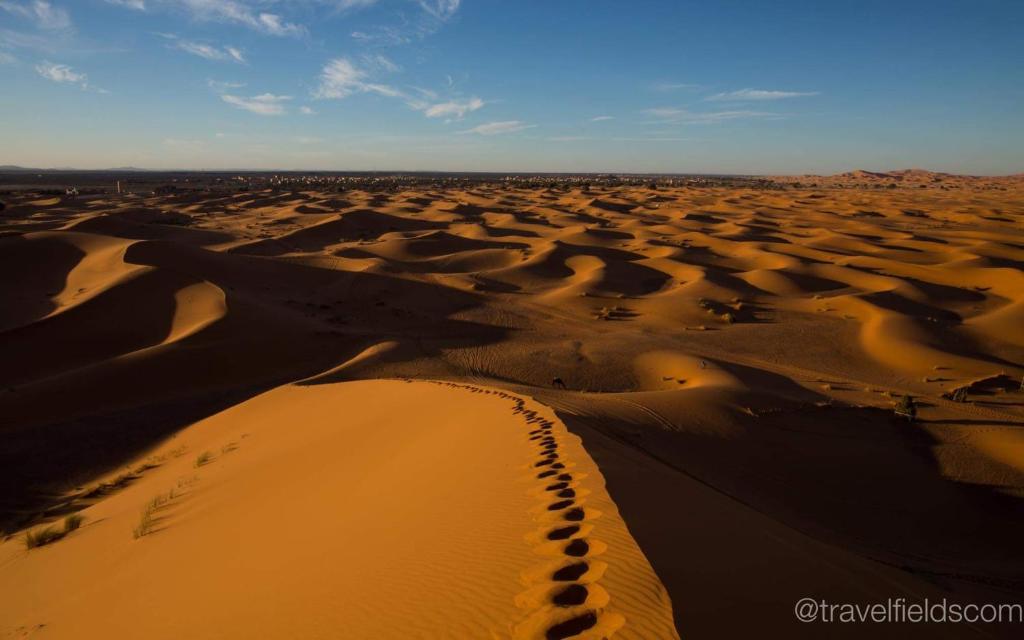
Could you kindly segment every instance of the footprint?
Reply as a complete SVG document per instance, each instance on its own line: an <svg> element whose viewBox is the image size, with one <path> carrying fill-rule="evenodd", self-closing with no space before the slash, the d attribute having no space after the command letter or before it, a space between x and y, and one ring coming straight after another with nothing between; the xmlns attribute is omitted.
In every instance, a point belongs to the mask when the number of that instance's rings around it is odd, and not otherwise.
<svg viewBox="0 0 1024 640"><path fill-rule="evenodd" d="M560 582L570 582L578 580L589 570L589 565L585 562L579 562L560 568L552 574L552 580Z"/></svg>
<svg viewBox="0 0 1024 640"><path fill-rule="evenodd" d="M565 554L571 557L584 557L590 550L590 546L588 542L582 538L572 540L564 549Z"/></svg>
<svg viewBox="0 0 1024 640"><path fill-rule="evenodd" d="M579 634L593 627L597 624L597 615L593 612L589 612L558 624L554 625L548 629L545 635L546 640L563 640Z"/></svg>
<svg viewBox="0 0 1024 640"><path fill-rule="evenodd" d="M563 518L568 521L572 521L576 522L584 520L585 516L584 508L576 507L567 511L563 514Z"/></svg>
<svg viewBox="0 0 1024 640"><path fill-rule="evenodd" d="M581 605L585 602L589 594L587 588L582 585L576 584L572 584L554 595L551 600L555 605L565 607Z"/></svg>
<svg viewBox="0 0 1024 640"><path fill-rule="evenodd" d="M547 508L550 511L556 511L568 508L574 504L574 500L564 500L550 504ZM582 520L582 516L578 519Z"/></svg>
<svg viewBox="0 0 1024 640"><path fill-rule="evenodd" d="M563 540L569 538L580 530L578 524L554 529L547 534L547 538L550 540Z"/></svg>

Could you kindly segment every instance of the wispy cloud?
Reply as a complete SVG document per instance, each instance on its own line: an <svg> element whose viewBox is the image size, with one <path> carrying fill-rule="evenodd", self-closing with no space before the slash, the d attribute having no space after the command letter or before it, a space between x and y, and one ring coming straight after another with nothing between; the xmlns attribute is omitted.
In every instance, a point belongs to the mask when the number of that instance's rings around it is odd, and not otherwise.
<svg viewBox="0 0 1024 640"><path fill-rule="evenodd" d="M254 7L276 3L257 1L254 6L244 0L172 0L162 3L183 10L196 20L228 23L241 25L270 35L281 36L301 36L307 33L306 27L286 20L281 15L260 10ZM146 9L145 0L114 0L112 3L134 9Z"/></svg>
<svg viewBox="0 0 1024 640"><path fill-rule="evenodd" d="M402 97L402 92L391 86L370 81L374 70L392 71L397 70L397 66L384 56L377 55L363 58L363 65L359 66L350 59L345 57L332 59L322 68L317 88L312 92L315 99L342 99L357 93L375 93L391 97Z"/></svg>
<svg viewBox="0 0 1024 640"><path fill-rule="evenodd" d="M220 81L212 79L207 79L207 85L213 90L221 93L231 89L237 89L246 86L245 83L226 81Z"/></svg>
<svg viewBox="0 0 1024 640"><path fill-rule="evenodd" d="M304 115L316 115L317 112L308 106L302 106L299 108L299 112Z"/></svg>
<svg viewBox="0 0 1024 640"><path fill-rule="evenodd" d="M280 96L268 93L250 97L244 97L227 94L220 95L223 101L236 107L259 115L270 116L282 115L286 113L285 103L293 98L289 96Z"/></svg>
<svg viewBox="0 0 1024 640"><path fill-rule="evenodd" d="M291 36L302 35L306 31L304 27L296 24L283 21L281 17L275 14L261 13L257 16L255 24L256 28L272 35L283 36Z"/></svg>
<svg viewBox="0 0 1024 640"><path fill-rule="evenodd" d="M418 4L427 12L439 20L449 20L457 11L460 5L460 0L418 0Z"/></svg>
<svg viewBox="0 0 1024 640"><path fill-rule="evenodd" d="M486 103L476 96L465 100L452 100L437 102L437 93L430 90L414 87L407 91L379 81L379 76L400 71L400 67L382 54L363 55L357 60L342 56L328 61L322 69L316 87L311 94L314 99L344 99L355 94L369 93L403 100L411 108L421 112L429 118L440 118L461 119L467 114L483 107Z"/></svg>
<svg viewBox="0 0 1024 640"><path fill-rule="evenodd" d="M590 122L597 122L613 120L615 118L612 116L606 115L603 115L590 118Z"/></svg>
<svg viewBox="0 0 1024 640"><path fill-rule="evenodd" d="M0 0L0 8L6 11L29 21L36 27L40 29L56 31L71 28L72 24L70 16L66 10L56 7L44 0L34 0L30 2L22 3Z"/></svg>
<svg viewBox="0 0 1024 640"><path fill-rule="evenodd" d="M469 129L458 132L464 134L493 135L512 133L535 127L537 125L530 125L517 120L511 121L504 121L485 123Z"/></svg>
<svg viewBox="0 0 1024 640"><path fill-rule="evenodd" d="M351 38L363 44L394 46L405 45L417 40L421 40L437 32L455 16L460 6L460 0L415 0L423 11L418 15L412 16L400 15L401 22L396 25L379 25L351 32Z"/></svg>
<svg viewBox="0 0 1024 640"><path fill-rule="evenodd" d="M14 56L6 52L0 51L0 64L13 64L18 60Z"/></svg>
<svg viewBox="0 0 1024 640"><path fill-rule="evenodd" d="M40 76L54 82L78 85L81 89L93 91L99 93L108 93L108 91L90 85L86 74L74 71L70 66L62 64L57 64L45 61L34 67Z"/></svg>
<svg viewBox="0 0 1024 640"><path fill-rule="evenodd" d="M734 120L768 118L779 118L781 114L749 110L736 110L705 112L695 112L684 109L671 107L644 109L644 113L655 118L657 124L671 123L682 124L715 124Z"/></svg>
<svg viewBox="0 0 1024 640"><path fill-rule="evenodd" d="M246 60L242 51L236 47L228 46L219 47L217 46L188 40L180 39L175 36L164 35L173 41L173 45L168 45L174 48L205 59L217 61L231 61L245 64Z"/></svg>
<svg viewBox="0 0 1024 640"><path fill-rule="evenodd" d="M466 114L478 110L484 106L485 102L479 98L473 97L466 102L452 101L434 104L424 109L424 114L429 118L435 118L446 117L458 119L462 119Z"/></svg>
<svg viewBox="0 0 1024 640"><path fill-rule="evenodd" d="M801 92L770 90L763 90L746 88L740 90L715 94L704 99L708 101L732 101L736 102L747 101L766 101L819 95L819 92Z"/></svg>

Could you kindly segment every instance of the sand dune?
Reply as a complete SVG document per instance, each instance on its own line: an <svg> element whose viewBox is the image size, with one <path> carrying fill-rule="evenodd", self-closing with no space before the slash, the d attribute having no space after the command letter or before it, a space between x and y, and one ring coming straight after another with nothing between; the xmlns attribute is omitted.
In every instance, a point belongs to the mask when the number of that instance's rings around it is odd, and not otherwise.
<svg viewBox="0 0 1024 640"><path fill-rule="evenodd" d="M14 198L0 217L0 264L10 276L0 286L0 421L0 521L9 537L0 548L0 595L17 623L0 615L0 633L36 628L41 637L68 637L65 629L100 629L100 601L136 612L115 622L146 637L226 637L227 620L244 618L238 637L335 637L341 628L357 637L493 637L717 637L771 630L812 639L820 629L793 624L789 606L803 594L862 600L888 593L1004 601L1024 593L1019 541L1024 533L1024 390L1024 219L1020 182L911 173L852 175L778 190L667 188L522 189L494 185L388 193L272 191L138 197ZM582 524L562 542L543 539L560 516L543 506L548 492L527 466L552 441L572 460L563 500L586 500ZM17 537L77 510L88 516L84 527L46 548L24 551ZM181 493L161 513L161 531L134 541L130 530L144 502L182 481ZM593 559L558 581L568 543L583 535ZM891 407L905 393L919 398L919 422L895 421ZM882 634L929 638L927 629L895 626ZM195 469L192 462L208 448L215 462ZM158 467L129 475L153 456L164 456ZM993 637L1014 637L1012 629L985 627ZM966 626L947 637L974 637Z"/></svg>
<svg viewBox="0 0 1024 640"><path fill-rule="evenodd" d="M424 637L622 638L675 637L668 597L607 496L601 474L575 438L540 404L492 389L426 382L381 381L280 387L183 430L151 458L153 466L121 493L84 510L85 525L54 546L27 553L14 539L0 546L0 592L5 593L5 629L34 630L33 637L260 638L301 637L403 638ZM150 526L133 537L143 511L156 499Z"/></svg>

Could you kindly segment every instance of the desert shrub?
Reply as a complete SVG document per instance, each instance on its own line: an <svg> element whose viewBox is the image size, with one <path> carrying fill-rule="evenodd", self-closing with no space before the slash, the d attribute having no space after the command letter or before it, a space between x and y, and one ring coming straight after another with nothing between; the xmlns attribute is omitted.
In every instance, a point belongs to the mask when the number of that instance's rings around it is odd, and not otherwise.
<svg viewBox="0 0 1024 640"><path fill-rule="evenodd" d="M165 494L158 494L151 499L140 513L140 519L138 524L133 530L133 536L136 540L152 532L156 524L155 515L156 511L175 498L175 491L173 489Z"/></svg>
<svg viewBox="0 0 1024 640"><path fill-rule="evenodd" d="M152 532L154 523L153 510L149 505L141 512L139 524L133 529L133 538L138 539Z"/></svg>
<svg viewBox="0 0 1024 640"><path fill-rule="evenodd" d="M63 537L64 533L55 526L52 526L33 531L26 531L24 538L24 544L27 549L31 549L45 545L56 541Z"/></svg>
<svg viewBox="0 0 1024 640"><path fill-rule="evenodd" d="M79 528L84 520L84 517L79 514L72 514L65 517L63 524L64 528L64 533L69 533Z"/></svg>

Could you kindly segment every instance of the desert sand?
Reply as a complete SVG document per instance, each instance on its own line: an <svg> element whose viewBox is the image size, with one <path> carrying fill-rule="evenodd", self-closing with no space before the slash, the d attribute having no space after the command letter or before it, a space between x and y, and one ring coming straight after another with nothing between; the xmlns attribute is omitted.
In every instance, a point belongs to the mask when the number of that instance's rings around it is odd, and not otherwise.
<svg viewBox="0 0 1024 640"><path fill-rule="evenodd" d="M275 190L138 197L10 197L0 220L0 290L0 508L6 538L0 546L0 637L621 638L726 637L763 633L819 639L824 627L796 623L791 608L803 596L864 603L899 597L1006 603L1024 601L1024 228L1023 181L898 174L906 184L865 172L814 185L803 175L782 189L601 187L529 189L486 184L470 189L384 193ZM888 625L871 628L875 637L1019 637L1012 627ZM81 527L48 545L26 550L22 535L61 523L71 512L85 516ZM892 407L906 393L918 400L918 422L896 420ZM863 637L861 628L833 626L828 637ZM148 504L152 522L144 535L133 535Z"/></svg>

